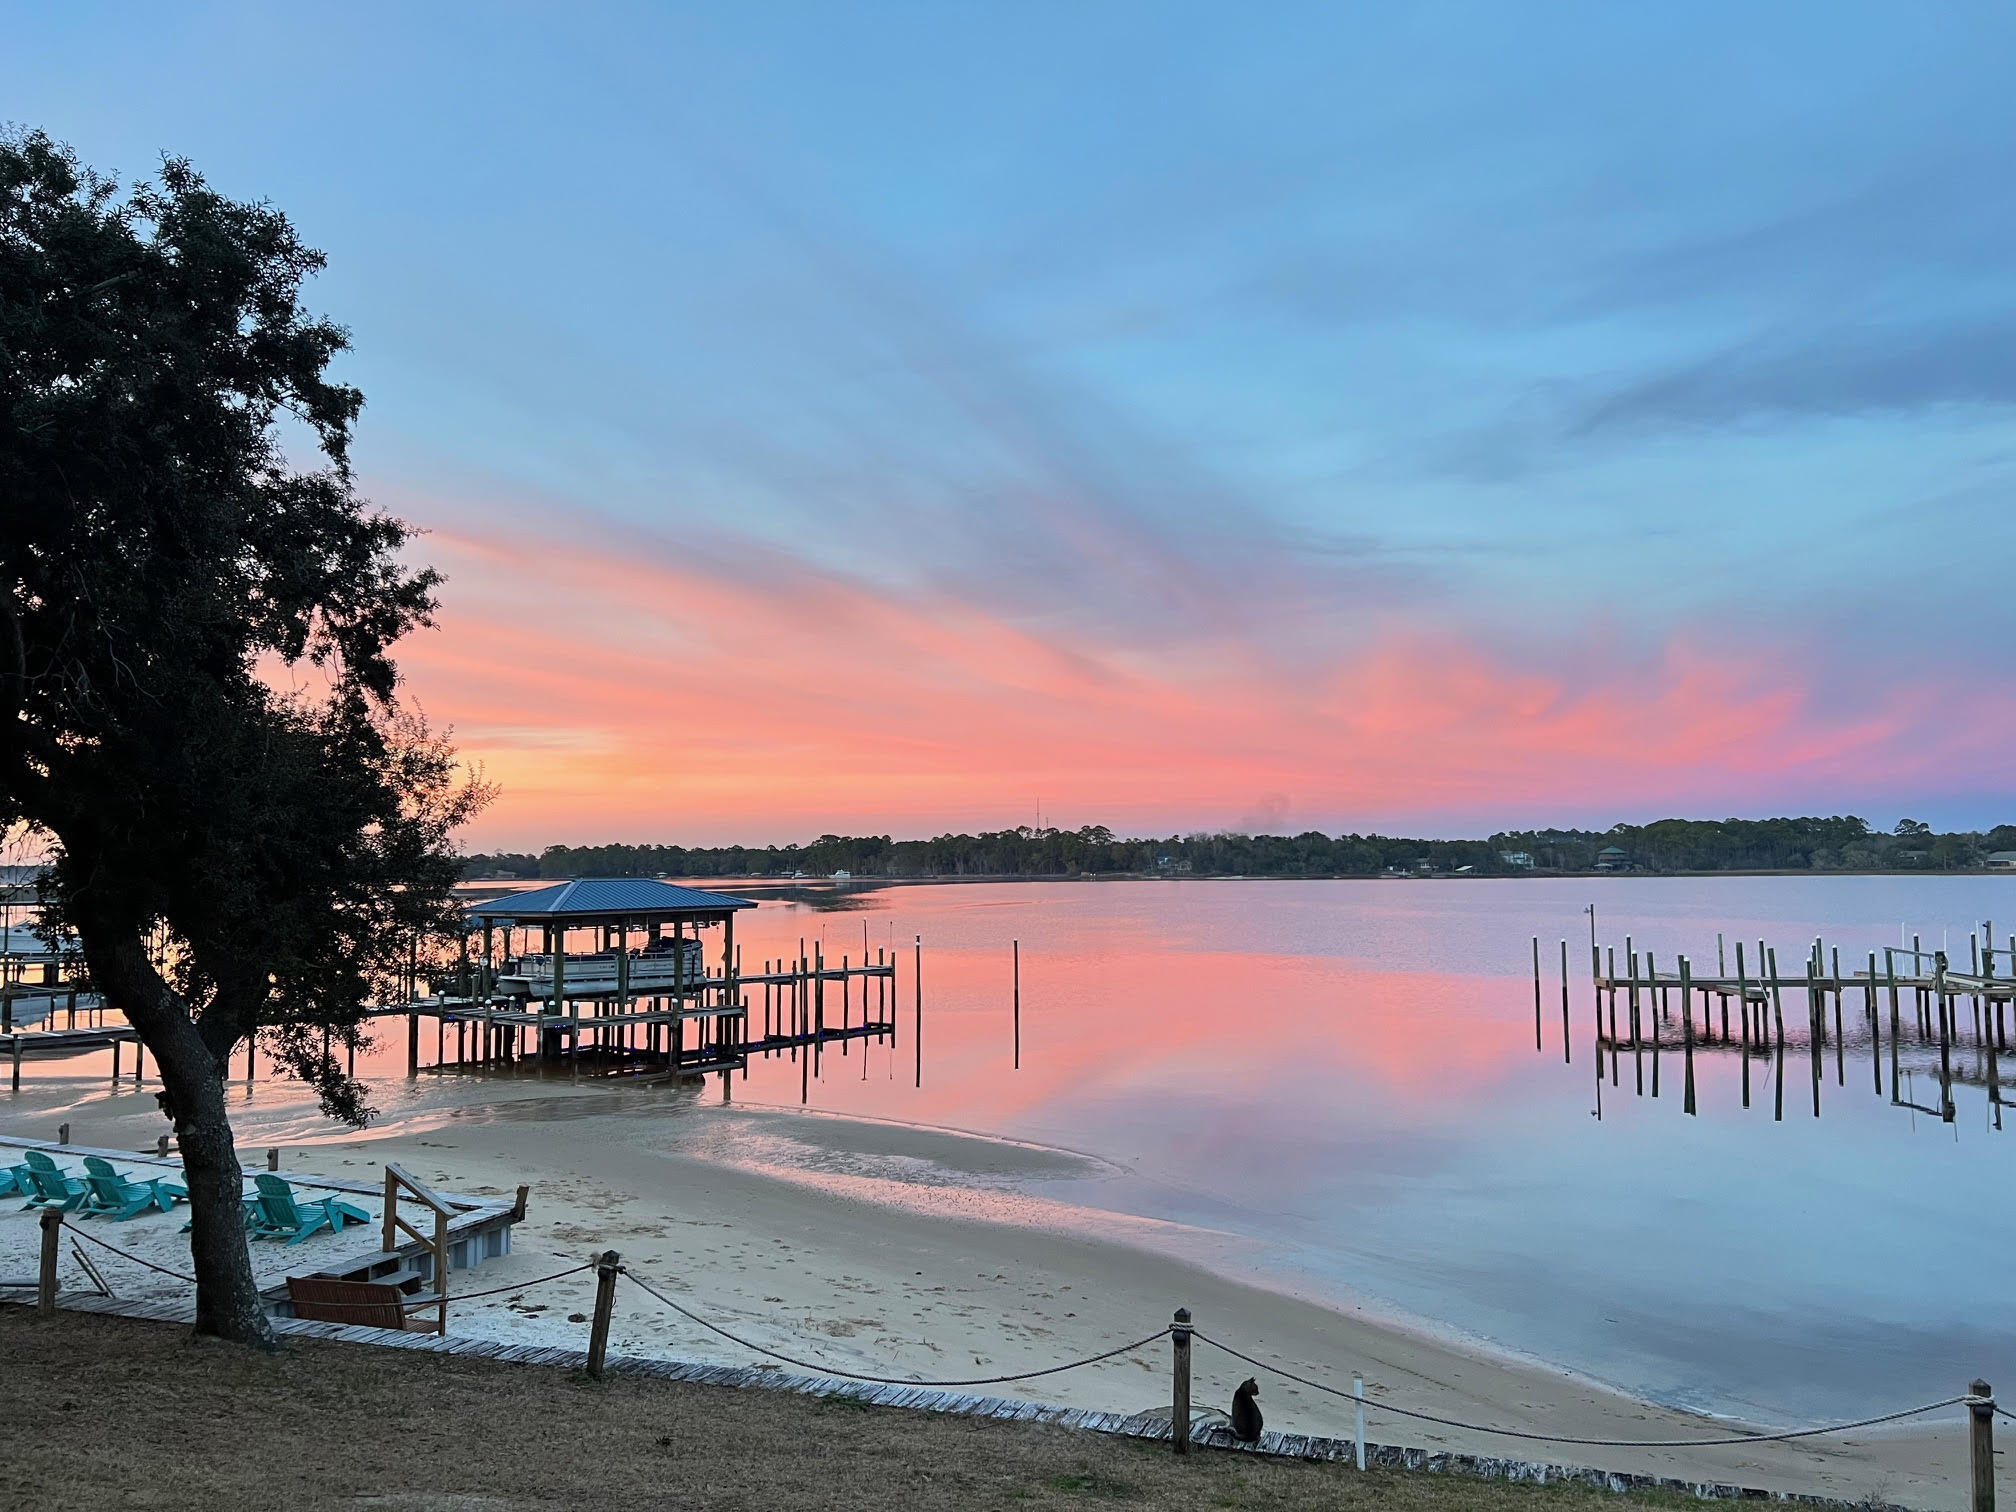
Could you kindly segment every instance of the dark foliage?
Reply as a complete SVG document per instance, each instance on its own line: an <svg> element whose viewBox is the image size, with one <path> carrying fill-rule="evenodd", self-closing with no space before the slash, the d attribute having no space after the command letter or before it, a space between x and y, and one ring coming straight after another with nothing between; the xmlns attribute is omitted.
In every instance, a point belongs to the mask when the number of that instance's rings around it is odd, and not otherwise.
<svg viewBox="0 0 2016 1512"><path fill-rule="evenodd" d="M2016 849L2016 825L1981 833L1937 834L1906 820L1892 836L1873 831L1860 818L1664 821L1642 826L1618 825L1607 831L1558 830L1499 833L1486 840L1439 840L1311 832L1290 836L1221 833L1120 840L1098 825L1073 831L1022 829L910 841L827 835L801 847L691 847L668 845L549 846L541 854L501 853L470 856L463 868L467 877L677 876L692 877L823 877L841 869L861 877L1168 875L1311 877L1441 874L1508 875L1529 871L1586 872L1596 870L1601 852L1612 847L1625 853L1606 864L1633 870L1942 869L1981 864L1989 852Z"/></svg>
<svg viewBox="0 0 2016 1512"><path fill-rule="evenodd" d="M360 1008L420 932L444 921L457 870L447 834L485 795L458 777L450 750L396 704L392 642L431 613L436 576L398 560L410 531L355 495L346 455L362 396L326 375L346 333L301 309L299 285L323 263L275 209L225 200L180 160L124 195L40 133L0 137L0 697L0 824L25 823L52 839L57 863L43 885L49 914L77 930L91 974L153 1050L192 1176L200 1277L220 1220L203 1180L236 1209L236 1167L222 1113L221 1074L234 1045L259 1032L282 1062L318 1087L326 1110L357 1122L369 1111L323 1042L350 1043L361 1033ZM289 429L321 465L297 471L283 443Z"/></svg>

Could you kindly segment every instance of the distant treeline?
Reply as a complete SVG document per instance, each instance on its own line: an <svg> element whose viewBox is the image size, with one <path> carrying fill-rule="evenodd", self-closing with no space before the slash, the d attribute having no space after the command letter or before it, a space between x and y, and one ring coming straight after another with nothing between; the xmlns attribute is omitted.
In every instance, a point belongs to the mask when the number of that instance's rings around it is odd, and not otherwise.
<svg viewBox="0 0 2016 1512"><path fill-rule="evenodd" d="M1110 875L1377 876L1391 874L1511 875L1532 872L1778 870L1947 870L1983 866L1996 851L2016 854L2016 825L1981 832L1936 833L1919 821L1903 820L1887 834L1851 817L1708 821L1672 819L1599 831L1555 830L1498 833L1484 840L1436 840L1309 831L1292 836L1223 833L1122 840L1102 825L1070 830L1028 828L914 840L826 835L807 845L699 847L668 845L550 846L538 855L501 853L469 856L464 873L468 878L614 876L822 878L843 871L859 877L956 877Z"/></svg>

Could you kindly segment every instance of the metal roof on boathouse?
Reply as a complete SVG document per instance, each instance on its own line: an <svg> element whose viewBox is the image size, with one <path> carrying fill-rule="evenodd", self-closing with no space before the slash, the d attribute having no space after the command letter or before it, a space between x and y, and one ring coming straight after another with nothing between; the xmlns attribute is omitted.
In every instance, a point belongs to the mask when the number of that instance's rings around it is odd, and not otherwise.
<svg viewBox="0 0 2016 1512"><path fill-rule="evenodd" d="M509 919L521 923L566 920L572 923L684 917L722 917L736 911L757 906L750 900L646 878L577 879L485 901L465 908L465 917L476 922Z"/></svg>

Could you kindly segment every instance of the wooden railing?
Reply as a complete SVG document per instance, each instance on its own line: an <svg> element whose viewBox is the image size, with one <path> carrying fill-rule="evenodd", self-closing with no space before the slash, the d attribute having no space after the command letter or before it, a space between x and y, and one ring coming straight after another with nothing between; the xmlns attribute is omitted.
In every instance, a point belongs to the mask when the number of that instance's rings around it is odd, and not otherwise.
<svg viewBox="0 0 2016 1512"><path fill-rule="evenodd" d="M382 1250L389 1253L397 1248L401 1231L418 1241L433 1257L431 1284L436 1311L435 1332L445 1335L447 1319L449 1258L448 1224L456 1208L432 1188L395 1163L386 1162ZM402 1192L433 1215L431 1225L425 1229L406 1218L398 1208Z"/></svg>

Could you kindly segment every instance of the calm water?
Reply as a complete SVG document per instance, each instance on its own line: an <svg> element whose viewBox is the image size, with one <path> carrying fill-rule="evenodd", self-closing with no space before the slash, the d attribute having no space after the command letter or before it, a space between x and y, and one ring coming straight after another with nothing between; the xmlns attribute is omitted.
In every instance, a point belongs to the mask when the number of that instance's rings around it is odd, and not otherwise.
<svg viewBox="0 0 2016 1512"><path fill-rule="evenodd" d="M1660 1097L1638 1096L1630 1054L1596 1106L1585 904L1596 903L1601 938L1713 964L1716 935L1772 942L1786 971L1818 933L1856 962L1910 929L1967 963L1967 932L1985 917L2016 927L2012 879L1975 877L1455 882L1183 882L937 886L863 891L843 910L769 901L737 924L747 963L822 936L830 959L894 941L905 946L901 1046L827 1054L811 1107L1011 1137L1100 1156L1096 1176L998 1178L933 1168L924 1160L834 1164L814 1146L753 1138L742 1156L804 1180L844 1183L870 1196L1097 1227L1099 1211L1167 1220L1249 1240L1242 1263L1299 1292L1385 1304L1667 1402L1782 1421L1857 1413L1949 1394L1973 1377L2012 1378L2016 1332L2007 1271L2016 1250L2016 1127L1998 1132L1981 1086L1956 1085L1953 1123L1890 1104L1887 1045L1879 1098L1858 1002L1849 999L1841 1067L1826 1049L1821 1117L1814 1117L1803 998L1785 1013L1800 1037L1786 1061L1783 1118L1774 1117L1774 1062L1752 1060L1752 1106L1742 1106L1739 1054L1705 1049L1696 1057L1699 1116L1682 1112L1680 1058L1664 1057ZM799 1069L772 1061L736 1085L737 1104L798 1104ZM924 1087L913 1088L908 941L924 936ZM1022 1067L1010 1069L1010 941L1022 941ZM1936 1049L1907 1051L1912 1100L1937 1108ZM1558 941L1571 941L1572 1059L1562 1063ZM1535 1054L1530 937L1544 940L1544 1050ZM396 1116L405 1098L393 1073L381 1101ZM376 1062L403 1071L403 1033ZM1954 1067L1979 1071L1971 1045Z"/></svg>

